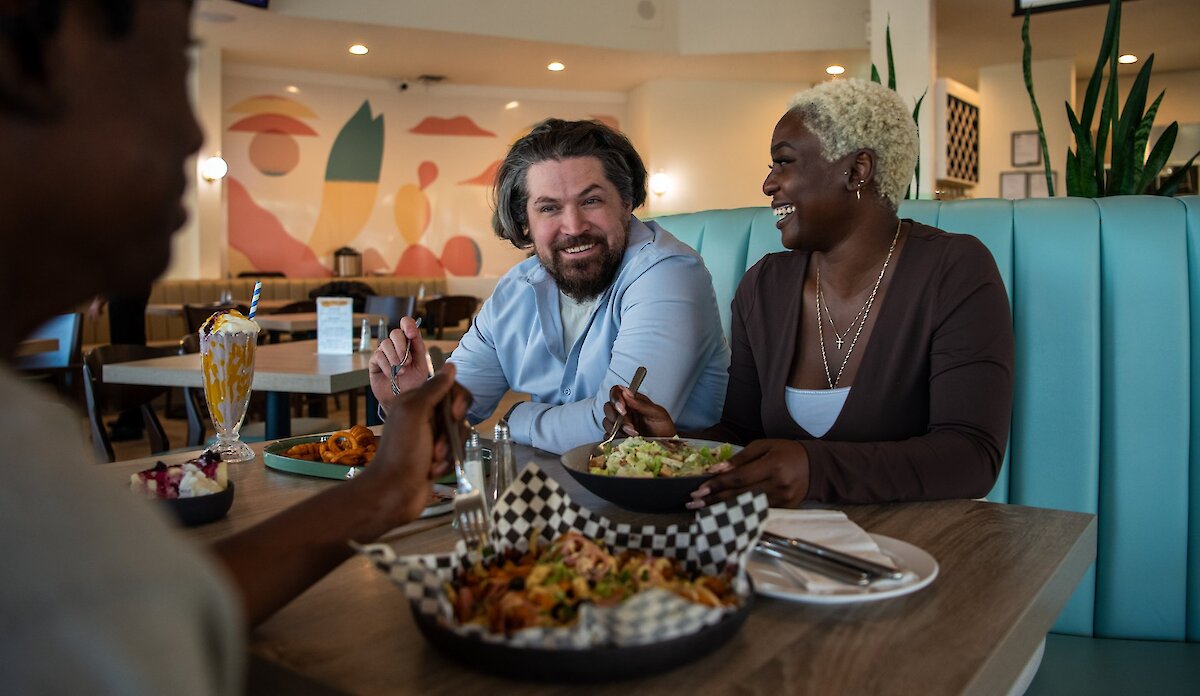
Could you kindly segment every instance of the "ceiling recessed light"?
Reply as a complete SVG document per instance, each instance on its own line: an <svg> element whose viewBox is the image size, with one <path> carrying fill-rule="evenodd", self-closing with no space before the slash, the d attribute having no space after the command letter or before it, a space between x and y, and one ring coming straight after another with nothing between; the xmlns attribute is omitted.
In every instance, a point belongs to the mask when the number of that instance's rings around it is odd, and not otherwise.
<svg viewBox="0 0 1200 696"><path fill-rule="evenodd" d="M365 45L361 44L354 44L348 49L351 54L358 55L363 55L367 54L369 49Z"/></svg>
<svg viewBox="0 0 1200 696"><path fill-rule="evenodd" d="M556 61L548 64L546 69L556 72L565 70L565 65L560 62Z"/></svg>
<svg viewBox="0 0 1200 696"><path fill-rule="evenodd" d="M519 107L520 103L514 100L507 103L504 108L507 110L511 110Z"/></svg>
<svg viewBox="0 0 1200 696"><path fill-rule="evenodd" d="M1138 60L1137 56L1130 54L1124 54L1118 57L1118 62L1122 64L1129 64L1136 63Z"/></svg>
<svg viewBox="0 0 1200 696"><path fill-rule="evenodd" d="M300 88L295 85L287 85L285 88L286 91L290 93L295 94L300 92Z"/></svg>
<svg viewBox="0 0 1200 696"><path fill-rule="evenodd" d="M829 65L825 70L826 73L830 75L842 75L845 71L845 67L838 65Z"/></svg>

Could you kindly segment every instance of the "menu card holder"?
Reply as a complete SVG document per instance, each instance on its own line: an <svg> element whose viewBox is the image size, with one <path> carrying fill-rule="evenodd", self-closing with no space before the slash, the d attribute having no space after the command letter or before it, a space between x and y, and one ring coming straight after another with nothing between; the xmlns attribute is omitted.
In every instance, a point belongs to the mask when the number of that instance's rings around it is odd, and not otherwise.
<svg viewBox="0 0 1200 696"><path fill-rule="evenodd" d="M317 305L317 354L351 354L353 350L353 299L348 297L318 297L316 301Z"/></svg>

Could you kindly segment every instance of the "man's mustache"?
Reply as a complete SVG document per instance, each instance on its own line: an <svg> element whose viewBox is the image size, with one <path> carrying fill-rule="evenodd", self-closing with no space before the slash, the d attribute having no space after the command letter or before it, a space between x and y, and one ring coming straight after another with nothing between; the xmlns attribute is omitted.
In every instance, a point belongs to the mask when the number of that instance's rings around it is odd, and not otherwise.
<svg viewBox="0 0 1200 696"><path fill-rule="evenodd" d="M590 235L580 235L570 239L555 243L552 247L552 251L557 252L583 245L588 244L607 245L603 238Z"/></svg>

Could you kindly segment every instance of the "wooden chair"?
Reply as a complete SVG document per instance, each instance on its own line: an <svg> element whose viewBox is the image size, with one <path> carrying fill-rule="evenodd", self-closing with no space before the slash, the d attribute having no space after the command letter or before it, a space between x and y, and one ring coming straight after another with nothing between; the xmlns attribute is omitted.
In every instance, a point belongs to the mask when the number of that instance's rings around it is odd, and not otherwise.
<svg viewBox="0 0 1200 696"><path fill-rule="evenodd" d="M428 300L425 305L424 312L426 319L426 327L429 333L438 339L443 339L446 326L457 326L461 321L466 320L468 330L474 315L480 304L480 300L474 296L456 295Z"/></svg>
<svg viewBox="0 0 1200 696"><path fill-rule="evenodd" d="M16 368L28 376L53 382L61 393L77 401L78 397L78 380L75 378L81 374L81 342L83 318L81 313L67 313L52 318L27 337L31 339L55 339L58 343L57 350L33 354L16 358L14 362Z"/></svg>
<svg viewBox="0 0 1200 696"><path fill-rule="evenodd" d="M400 320L403 316L416 317L416 298L412 296L389 296L371 295L366 298L365 305L365 313L385 316L388 331L399 326Z"/></svg>
<svg viewBox="0 0 1200 696"><path fill-rule="evenodd" d="M91 350L84 359L82 364L84 392L93 445L98 457L109 462L115 461L115 457L108 431L103 420L104 414L137 408L141 411L152 455L170 450L168 438L158 417L151 404L152 400L168 392L170 388L165 386L146 386L104 383L103 378L104 365L165 356L175 354L177 350L171 346L153 347L134 345L104 345Z"/></svg>

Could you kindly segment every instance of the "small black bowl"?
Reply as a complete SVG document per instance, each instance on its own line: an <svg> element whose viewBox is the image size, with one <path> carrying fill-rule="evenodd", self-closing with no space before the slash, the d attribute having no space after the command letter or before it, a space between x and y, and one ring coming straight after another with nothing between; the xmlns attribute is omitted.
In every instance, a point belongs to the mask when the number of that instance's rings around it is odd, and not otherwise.
<svg viewBox="0 0 1200 696"><path fill-rule="evenodd" d="M685 506L691 499L691 493L701 486L704 481L713 477L709 474L697 476L669 478L637 478L592 474L588 472L588 465L596 444L590 444L574 448L562 454L561 461L567 472L590 492L622 508L636 512L659 513L687 512ZM690 445L716 447L724 444L712 441L681 438ZM614 447L621 444L622 438L612 442ZM734 446L734 452L740 451L740 447ZM648 440L669 438L642 438Z"/></svg>
<svg viewBox="0 0 1200 696"><path fill-rule="evenodd" d="M162 499L183 526L197 526L218 520L226 515L231 507L234 495L234 481L228 481L227 486L223 491L206 495L188 498Z"/></svg>

